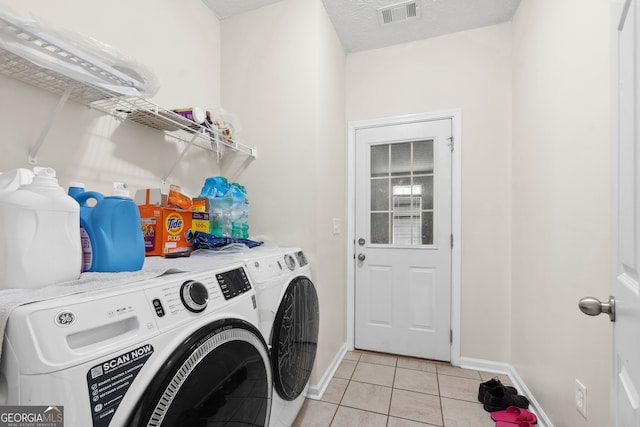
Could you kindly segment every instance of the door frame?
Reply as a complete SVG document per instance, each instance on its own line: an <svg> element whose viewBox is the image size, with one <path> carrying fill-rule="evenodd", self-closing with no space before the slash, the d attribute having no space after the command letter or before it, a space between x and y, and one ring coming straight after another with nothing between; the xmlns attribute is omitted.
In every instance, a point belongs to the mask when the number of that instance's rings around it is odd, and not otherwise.
<svg viewBox="0 0 640 427"><path fill-rule="evenodd" d="M611 233L610 244L611 248L610 261L610 295L616 298L616 304L620 295L616 295L617 268L620 263L620 202L619 198L620 184L620 177L619 173L620 167L620 122L622 113L620 107L620 60L621 56L620 49L620 34L629 13L634 13L631 4L632 0L610 1L610 43L611 53L610 76L611 136L611 157L610 161L611 173L611 211L610 215L611 221L610 229ZM617 319L611 325L611 347L610 351L611 357L609 393L610 405L610 423L613 427L619 420L617 386L619 382L616 359L617 351L616 325L621 319ZM634 308L633 304L625 304L628 318ZM632 113L634 126L638 125L636 108ZM637 42L637 35L634 41L635 54L638 54L640 46ZM637 85L634 98L638 99ZM640 25L637 21L635 25Z"/></svg>
<svg viewBox="0 0 640 427"><path fill-rule="evenodd" d="M420 121L432 121L446 119L451 119L454 148L452 155L452 219L453 246L451 257L451 320L452 339L451 346L451 365L460 366L460 297L461 257L461 171L462 146L461 108L442 111L395 116L366 120L348 121L347 186L347 269L347 350L353 350L355 346L355 262L355 192L356 172L355 163L356 159L355 152L356 133L358 129L402 124Z"/></svg>

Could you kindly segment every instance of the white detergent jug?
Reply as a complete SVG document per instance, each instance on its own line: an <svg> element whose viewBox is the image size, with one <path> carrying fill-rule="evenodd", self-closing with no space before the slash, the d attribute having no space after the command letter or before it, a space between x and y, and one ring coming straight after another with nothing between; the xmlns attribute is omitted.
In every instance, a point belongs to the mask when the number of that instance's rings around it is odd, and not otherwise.
<svg viewBox="0 0 640 427"><path fill-rule="evenodd" d="M0 174L0 191L14 191L18 189L21 185L27 184L32 182L34 175L34 173L30 170L22 168L11 170L4 173Z"/></svg>
<svg viewBox="0 0 640 427"><path fill-rule="evenodd" d="M79 204L59 186L53 168L34 168L35 175L30 183L20 185L16 190L6 189L0 192L0 289L13 288L35 288L59 282L78 279L80 275L82 253L79 226Z"/></svg>

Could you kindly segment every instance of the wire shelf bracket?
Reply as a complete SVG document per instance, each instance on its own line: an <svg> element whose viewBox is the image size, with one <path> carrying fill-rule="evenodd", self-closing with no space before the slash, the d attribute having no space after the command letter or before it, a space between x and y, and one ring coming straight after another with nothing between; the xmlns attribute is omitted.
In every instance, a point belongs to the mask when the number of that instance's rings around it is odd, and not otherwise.
<svg viewBox="0 0 640 427"><path fill-rule="evenodd" d="M37 165L37 155L55 121L58 117L76 84L71 82L63 93L36 141L36 144L31 149L28 154L28 163L32 165Z"/></svg>

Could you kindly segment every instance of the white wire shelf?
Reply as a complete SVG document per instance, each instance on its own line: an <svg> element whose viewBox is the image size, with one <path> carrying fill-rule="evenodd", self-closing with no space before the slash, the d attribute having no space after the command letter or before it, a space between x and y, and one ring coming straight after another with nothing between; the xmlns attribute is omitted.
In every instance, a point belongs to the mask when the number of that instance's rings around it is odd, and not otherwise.
<svg viewBox="0 0 640 427"><path fill-rule="evenodd" d="M220 148L229 149L243 153L256 158L256 149L243 144L231 138L226 138L215 128L210 128L197 124L170 110L164 109L142 98L134 97L114 97L97 100L88 105L93 108L120 118L130 120L143 125L169 133L181 140L189 142L193 140L194 144L202 148L209 149L220 153Z"/></svg>
<svg viewBox="0 0 640 427"><path fill-rule="evenodd" d="M5 75L56 94L61 95L71 86L76 86L71 90L70 99L83 104L88 105L96 100L118 96L123 96L112 93L106 93L85 84L76 84L75 80L52 70L40 67L28 60L1 48L0 49L0 74Z"/></svg>
<svg viewBox="0 0 640 427"><path fill-rule="evenodd" d="M68 99L72 100L123 120L129 120L164 132L179 140L187 143L178 160L180 161L188 149L193 145L216 152L218 161L227 149L243 153L256 159L257 150L225 136L214 127L210 128L197 124L170 110L161 107L141 97L124 95L87 82L80 81L57 71L39 65L21 56L3 48L0 44L0 74L10 77L61 96L60 100L36 143L29 153L29 162L33 164L37 163L37 154L50 128ZM78 53L60 43L55 45L54 39L46 39L20 27L16 22L3 21L2 30L18 35L22 41L49 55L55 55L56 59L62 58L75 66L79 66L108 82L116 82L122 85L128 84L118 71L98 63L93 63ZM173 168L169 172L164 179L172 173Z"/></svg>

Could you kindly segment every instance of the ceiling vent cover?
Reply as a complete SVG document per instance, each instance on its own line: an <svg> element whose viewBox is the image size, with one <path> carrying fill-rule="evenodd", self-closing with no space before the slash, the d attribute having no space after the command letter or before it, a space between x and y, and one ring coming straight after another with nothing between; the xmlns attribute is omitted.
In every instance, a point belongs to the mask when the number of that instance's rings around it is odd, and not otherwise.
<svg viewBox="0 0 640 427"><path fill-rule="evenodd" d="M405 21L412 19L419 18L420 16L420 8L418 3L416 0L412 0L384 7L377 9L379 21L380 25L384 26Z"/></svg>

